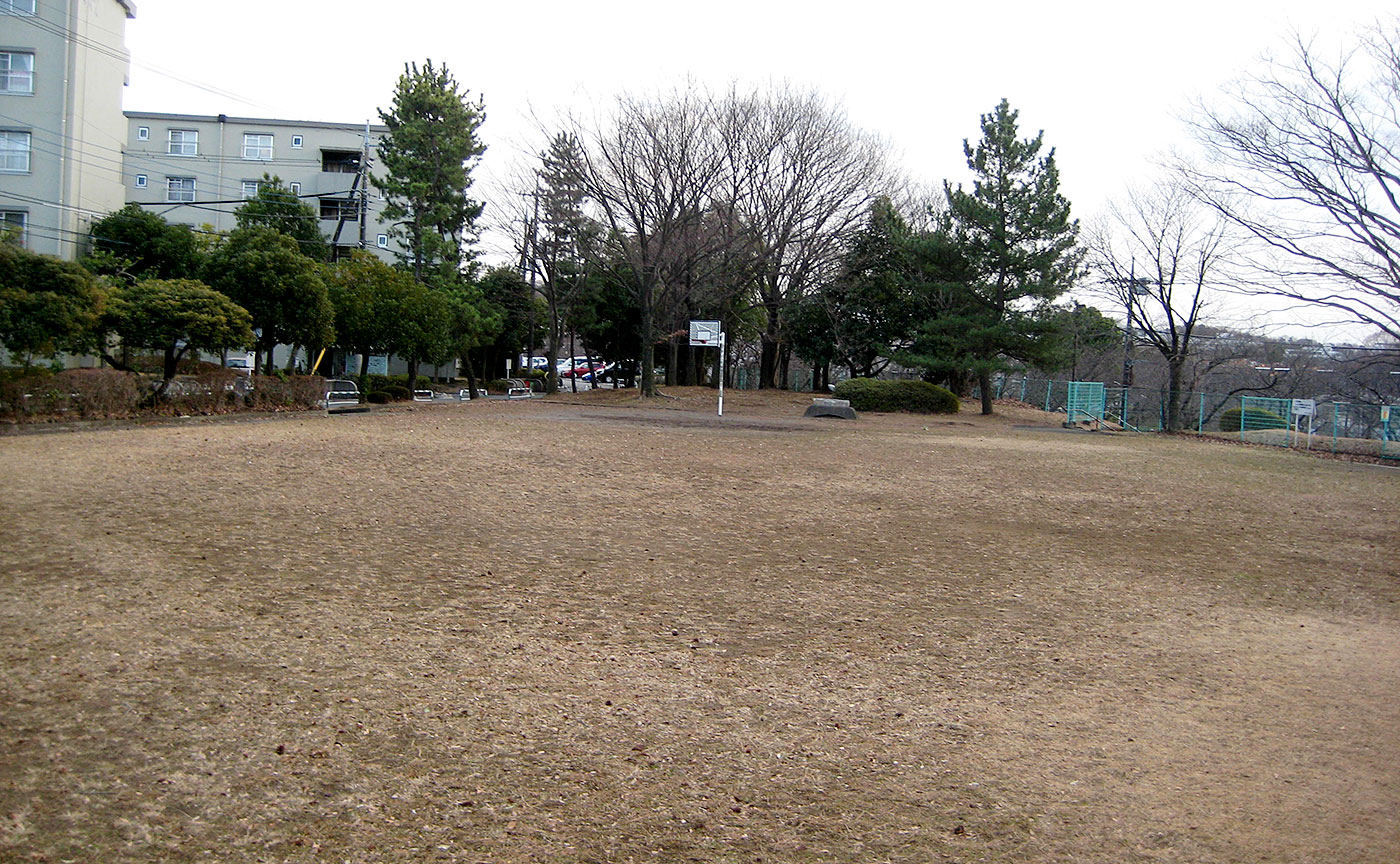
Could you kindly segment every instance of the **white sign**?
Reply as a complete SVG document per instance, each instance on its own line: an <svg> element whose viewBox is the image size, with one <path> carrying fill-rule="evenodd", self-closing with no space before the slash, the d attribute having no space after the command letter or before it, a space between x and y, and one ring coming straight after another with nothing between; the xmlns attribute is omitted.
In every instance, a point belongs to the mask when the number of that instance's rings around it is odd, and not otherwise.
<svg viewBox="0 0 1400 864"><path fill-rule="evenodd" d="M721 331L721 325L719 321L691 320L690 325L690 345L697 347L709 347L718 345Z"/></svg>
<svg viewBox="0 0 1400 864"><path fill-rule="evenodd" d="M1315 400L1309 399L1292 399L1292 413L1297 416L1314 416L1316 412L1316 404Z"/></svg>

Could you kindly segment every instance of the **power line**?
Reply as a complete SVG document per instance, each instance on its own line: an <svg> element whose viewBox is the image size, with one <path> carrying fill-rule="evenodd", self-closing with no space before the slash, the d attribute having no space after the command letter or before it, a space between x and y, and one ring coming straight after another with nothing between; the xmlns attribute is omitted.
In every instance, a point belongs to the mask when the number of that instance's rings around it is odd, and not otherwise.
<svg viewBox="0 0 1400 864"><path fill-rule="evenodd" d="M38 15L25 16L24 20L39 30L59 37L99 54L146 69L158 75L195 88L254 107L260 104L231 91L213 86L145 62L133 59L128 52L115 50L105 44L88 38L70 29L66 25ZM125 35L106 30L115 35Z"/></svg>

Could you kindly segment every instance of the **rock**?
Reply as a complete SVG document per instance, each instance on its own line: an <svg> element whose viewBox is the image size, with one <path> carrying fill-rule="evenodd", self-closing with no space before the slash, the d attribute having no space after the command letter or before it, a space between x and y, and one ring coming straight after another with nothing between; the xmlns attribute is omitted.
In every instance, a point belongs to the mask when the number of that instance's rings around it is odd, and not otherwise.
<svg viewBox="0 0 1400 864"><path fill-rule="evenodd" d="M856 413L851 409L849 400L829 398L813 398L813 404L806 409L804 416L809 417L836 417L844 419L856 419Z"/></svg>

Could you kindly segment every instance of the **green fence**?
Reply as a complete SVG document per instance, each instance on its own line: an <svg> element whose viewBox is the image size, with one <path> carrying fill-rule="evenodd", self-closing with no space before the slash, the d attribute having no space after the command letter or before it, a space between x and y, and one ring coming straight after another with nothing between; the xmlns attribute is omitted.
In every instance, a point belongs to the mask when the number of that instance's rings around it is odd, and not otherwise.
<svg viewBox="0 0 1400 864"><path fill-rule="evenodd" d="M1177 431L1277 446L1400 459L1400 405L1363 404L1334 401L1313 403L1313 414L1295 414L1295 400L1287 398L1189 392L1176 394ZM1103 388L1105 422L1132 431L1163 431L1171 427L1172 400L1168 391L1145 388ZM1085 383L1007 376L994 381L994 398L1016 400L1048 412L1069 414L1081 398L1098 399L1094 391L1077 386Z"/></svg>

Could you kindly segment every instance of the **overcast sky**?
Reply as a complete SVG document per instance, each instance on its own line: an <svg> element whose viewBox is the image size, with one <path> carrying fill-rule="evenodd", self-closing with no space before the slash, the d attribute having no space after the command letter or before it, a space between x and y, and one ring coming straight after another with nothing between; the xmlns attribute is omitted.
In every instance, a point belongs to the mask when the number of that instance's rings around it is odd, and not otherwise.
<svg viewBox="0 0 1400 864"><path fill-rule="evenodd" d="M1318 35L1320 45L1335 44L1394 9L1394 1L1194 0L1160 4L1121 2L866 2L833 4L719 0L699 4L615 2L458 3L430 0L308 2L247 0L234 4L164 0L141 0L126 33L133 64L124 107L131 110L362 122L389 104L394 83L407 61L443 61L473 96L484 96L487 112L484 173L497 174L541 142L533 116L549 117L564 109L602 105L619 91L651 92L689 78L712 87L780 81L814 87L845 107L853 122L888 139L911 178L928 183L968 181L961 141L979 136L978 119L1004 97L1019 111L1024 134L1044 129L1046 143L1056 148L1064 192L1086 222L1129 183L1150 179L1154 157L1186 139L1180 119L1196 96L1210 98L1225 82L1255 68L1265 52L1285 53L1290 32Z"/></svg>

